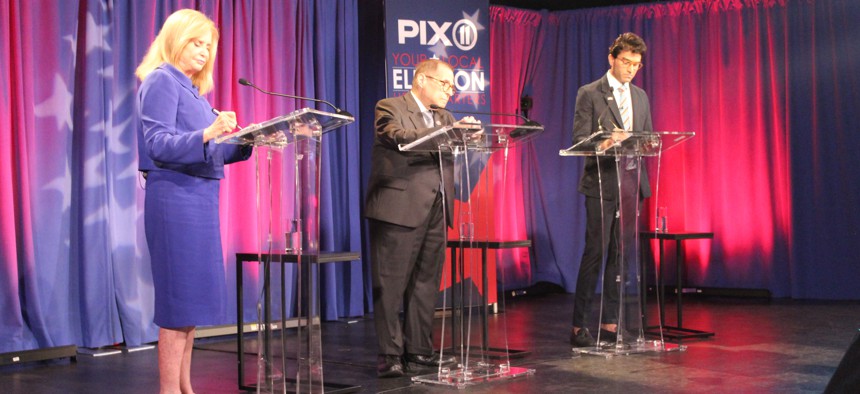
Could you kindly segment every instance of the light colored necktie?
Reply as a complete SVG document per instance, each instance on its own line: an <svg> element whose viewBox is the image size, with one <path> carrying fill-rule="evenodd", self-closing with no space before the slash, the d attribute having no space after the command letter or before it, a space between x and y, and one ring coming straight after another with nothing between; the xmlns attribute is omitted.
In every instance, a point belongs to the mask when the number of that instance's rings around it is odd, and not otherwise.
<svg viewBox="0 0 860 394"><path fill-rule="evenodd" d="M624 128L627 132L632 130L632 110L629 102L628 95L625 88L622 86L618 88L620 96L621 95L619 108L621 113ZM637 168L636 159L631 156L627 156L625 166L626 170L633 170Z"/></svg>
<svg viewBox="0 0 860 394"><path fill-rule="evenodd" d="M625 88L623 86L618 88L619 93L621 96L620 100L619 109L621 113L624 129L629 131L632 130L632 112L627 93Z"/></svg>
<svg viewBox="0 0 860 394"><path fill-rule="evenodd" d="M422 113L426 127L433 127L434 125L432 111L428 110L427 110L423 112Z"/></svg>

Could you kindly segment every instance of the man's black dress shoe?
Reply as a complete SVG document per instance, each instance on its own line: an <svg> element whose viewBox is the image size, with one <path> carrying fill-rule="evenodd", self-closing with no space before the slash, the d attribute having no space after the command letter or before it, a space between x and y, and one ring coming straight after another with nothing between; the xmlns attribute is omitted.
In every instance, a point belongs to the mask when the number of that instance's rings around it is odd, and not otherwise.
<svg viewBox="0 0 860 394"><path fill-rule="evenodd" d="M393 378L406 376L400 356L390 355L379 355L378 357L377 374L378 378Z"/></svg>
<svg viewBox="0 0 860 394"><path fill-rule="evenodd" d="M449 366L456 363L456 359L454 356L450 355L441 356L439 352L435 352L431 355L408 354L403 358L407 364L407 367L411 368L415 366L426 367L431 367L435 368L440 366Z"/></svg>
<svg viewBox="0 0 860 394"><path fill-rule="evenodd" d="M587 328L580 328L578 332L574 334L573 330L571 330L570 340L570 344L574 347L594 347L596 343L594 339L589 332Z"/></svg>

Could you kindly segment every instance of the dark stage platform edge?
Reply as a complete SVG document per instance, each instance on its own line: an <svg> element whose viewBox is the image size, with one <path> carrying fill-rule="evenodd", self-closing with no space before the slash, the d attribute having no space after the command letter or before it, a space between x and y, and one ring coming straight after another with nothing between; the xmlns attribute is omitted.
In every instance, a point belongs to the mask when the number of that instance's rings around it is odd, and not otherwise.
<svg viewBox="0 0 860 394"><path fill-rule="evenodd" d="M684 305L684 325L715 332L714 337L685 341L688 350L681 352L620 356L609 358L574 354L567 343L573 297L569 293L508 298L505 314L493 315L490 322L491 347L502 339L500 317L507 318L509 347L532 351L529 356L511 361L513 365L536 369L535 375L477 385L463 390L471 393L654 392L667 393L710 392L823 392L860 327L860 302L827 302L686 297ZM158 391L157 350L152 349L101 357L77 357L77 362L62 360L33 362L0 367L0 386L4 392L17 393L154 393ZM380 392L427 393L457 391L450 388L413 384L409 378L377 379L375 375L375 339L372 319L368 316L352 323L328 322L322 324L325 381L361 387L361 392L372 393ZM197 393L238 393L235 336L198 339L193 361L193 382ZM246 376L255 377L254 363L249 361ZM251 335L249 345L252 352L255 340Z"/></svg>

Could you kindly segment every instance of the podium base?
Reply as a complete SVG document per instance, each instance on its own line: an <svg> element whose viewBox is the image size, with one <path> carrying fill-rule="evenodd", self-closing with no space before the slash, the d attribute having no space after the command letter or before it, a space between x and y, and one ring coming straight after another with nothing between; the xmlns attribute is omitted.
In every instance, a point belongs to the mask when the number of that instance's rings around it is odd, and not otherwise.
<svg viewBox="0 0 860 394"><path fill-rule="evenodd" d="M532 351L525 350L490 347L484 349L480 347L472 346L469 351L471 356L477 358L488 358L496 360L523 358L530 355Z"/></svg>
<svg viewBox="0 0 860 394"><path fill-rule="evenodd" d="M601 356L608 358L616 356L646 353L655 353L681 351L686 351L686 346L672 344L668 344L663 341L638 339L630 343L615 344L601 341L597 346L581 348L576 347L572 349L574 353Z"/></svg>
<svg viewBox="0 0 860 394"><path fill-rule="evenodd" d="M461 366L457 368L443 368L440 372L436 373L412 377L412 382L427 384L454 387L460 389L479 384L491 382L523 376L533 376L536 370L518 367L511 367L505 364L497 365L493 365L485 363L476 363L474 366L466 367Z"/></svg>
<svg viewBox="0 0 860 394"><path fill-rule="evenodd" d="M319 392L319 386L312 387L307 384L297 384L295 379L285 379L285 384L275 384L257 388L257 384L241 385L240 389L248 392L269 393L302 393ZM324 382L322 386L322 392L336 394L360 392L362 386L356 386L344 384Z"/></svg>

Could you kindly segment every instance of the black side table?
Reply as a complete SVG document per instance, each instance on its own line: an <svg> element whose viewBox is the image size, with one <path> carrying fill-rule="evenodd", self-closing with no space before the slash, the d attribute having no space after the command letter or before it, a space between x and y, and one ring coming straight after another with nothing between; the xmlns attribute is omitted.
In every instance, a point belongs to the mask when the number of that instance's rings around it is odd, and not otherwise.
<svg viewBox="0 0 860 394"><path fill-rule="evenodd" d="M642 325L645 329L645 334L679 340L694 338L705 338L715 336L715 332L684 328L682 315L683 305L683 270L685 266L683 247L683 241L699 239L713 239L714 232L640 232L640 237L643 242L654 239L659 240L659 268L657 274L657 286L659 310L659 326L648 326L646 316L643 310ZM676 326L666 326L665 321L665 297L659 296L659 292L663 291L664 285L663 267L665 262L664 241L675 241L676 249L676 268L677 272L676 287L677 302L676 300L677 321ZM641 260L643 277L647 271L644 257ZM643 286L642 296L644 305L646 291Z"/></svg>
<svg viewBox="0 0 860 394"><path fill-rule="evenodd" d="M454 278L457 272L457 250L462 248L461 257L465 254L465 249L481 249L482 288L484 289L481 296L482 305L480 307L483 322L482 327L482 342L480 350L486 356L492 358L518 358L527 356L531 352L524 350L490 348L488 341L488 319L489 313L487 263L489 249L506 249L526 247L531 247L531 240L471 240L449 239L446 246L451 249L451 265L452 278L451 286L453 291ZM457 346L456 339L458 324L455 312L452 319L452 327L455 333L453 344ZM462 320L459 325L460 330L459 337L462 342L466 334L463 330ZM464 264L460 264L460 277L464 279ZM454 296L459 296L461 303L465 303L465 295L462 293Z"/></svg>

